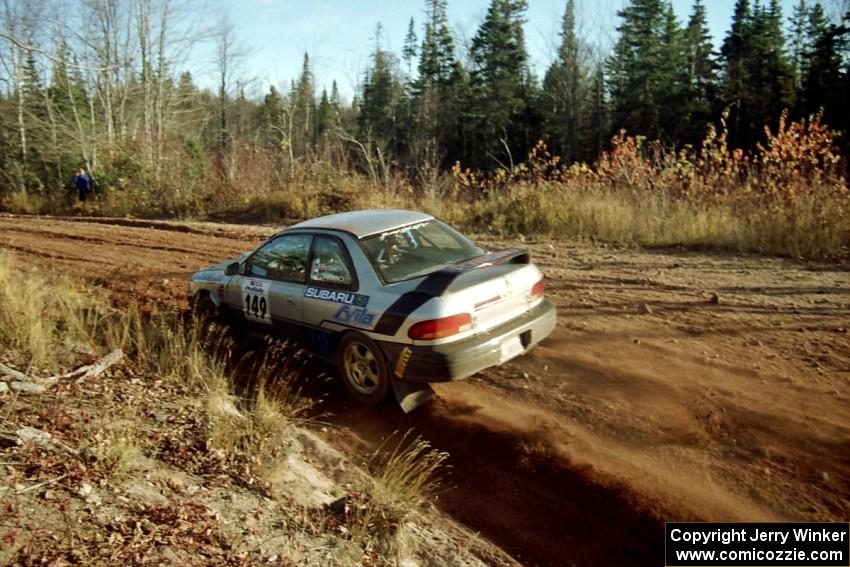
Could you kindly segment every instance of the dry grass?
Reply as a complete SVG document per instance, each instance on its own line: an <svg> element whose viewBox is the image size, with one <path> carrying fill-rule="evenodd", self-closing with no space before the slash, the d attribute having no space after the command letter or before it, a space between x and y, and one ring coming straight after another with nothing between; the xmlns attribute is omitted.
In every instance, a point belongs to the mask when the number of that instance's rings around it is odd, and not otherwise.
<svg viewBox="0 0 850 567"><path fill-rule="evenodd" d="M157 377L181 390L200 393L204 402L211 446L251 457L255 462L268 461L279 453L286 428L306 414L312 403L289 386L303 361L278 348L269 347L250 372L258 381L250 398L236 397L232 373L228 368L232 345L224 329L187 321L172 313L162 313L146 318L133 306L120 313L94 298L99 295L61 277L49 277L37 272L23 272L12 255L2 253L0 257L0 299L5 307L0 313L0 341L6 361L25 368L54 370L61 366L79 364L82 356L89 357L118 347L126 352L139 375ZM120 473L139 452L139 434L132 426L133 420L125 416L117 422L100 423L94 449L99 461L112 473Z"/></svg>
<svg viewBox="0 0 850 567"><path fill-rule="evenodd" d="M441 485L438 474L449 455L431 448L431 444L419 436L413 437L412 429L400 435L396 432L387 438L373 454L369 467L370 474L369 483L363 494L353 494L346 508L346 524L353 540L363 547L367 554L373 553L383 556L397 555L399 547L399 530L417 511L426 500L438 491Z"/></svg>
<svg viewBox="0 0 850 567"><path fill-rule="evenodd" d="M703 202L672 200L666 196L649 193L637 196L605 191L576 192L555 183L548 182L536 185L519 184L507 190L506 197L473 205L466 221L449 208L443 215L476 232L517 237L547 237L562 240L582 240L611 242L629 246L658 247L679 246L698 249L715 249L810 258L825 258L845 255L850 245L850 203L835 199L825 201L816 196L804 198L780 210L751 203L736 205L713 200ZM824 202L832 202L833 206L825 211Z"/></svg>
<svg viewBox="0 0 850 567"><path fill-rule="evenodd" d="M209 426L209 435L208 444L212 449L221 451L227 455L239 455L248 456L250 461L263 467L273 466L287 445L287 431L292 423L279 405L260 389L253 400L241 400L231 393L223 391L210 391L206 400L206 409Z"/></svg>
<svg viewBox="0 0 850 567"><path fill-rule="evenodd" d="M23 277L14 256L0 255L0 296L16 308L16 317L38 322L0 335L0 355L6 360L13 344L17 360L37 360L44 366L74 366L115 348L123 348L125 361L95 379L78 384L72 380L60 381L48 395L5 395L0 413L0 429L8 433L25 426L44 430L68 450L55 451L34 445L1 448L11 472L0 490L0 506L9 513L0 523L4 540L0 562L111 564L157 559L166 550L190 557L214 557L210 564L249 565L268 560L255 540L246 544L243 531L230 528L237 524L235 502L262 502L263 514L254 517L270 540L279 537L281 524L304 539L276 549L284 564L297 564L300 549L308 550L313 564L329 564L327 558L346 550L343 558L369 557L369 564L390 564L398 552L398 524L411 516L436 486L435 473L446 457L409 433L388 441L372 460L375 478L364 477L357 526L347 532L334 529L340 519L323 509L300 510L289 492L272 490L272 481L290 457L312 462L293 428L309 418L312 401L300 395L298 386L305 360L285 344L272 343L234 364L232 340L222 330L166 313L143 316L134 307L118 313L83 285L33 272ZM90 521L92 506L115 515L108 525ZM55 350L69 340L86 345L86 354L70 349L60 357ZM9 497L21 489L29 500L20 506ZM232 516L221 521L214 506ZM315 540L328 548L317 555ZM209 489L194 493L198 486L208 481ZM40 314L49 311L51 316L40 322ZM162 555L164 563L176 556ZM271 507L267 498L278 499Z"/></svg>
<svg viewBox="0 0 850 567"><path fill-rule="evenodd" d="M168 380L193 388L202 388L208 391L220 390L228 381L226 363L231 345L226 333L220 328L211 329L191 319L187 321L174 313L156 313L146 319L132 304L110 328L110 342L119 346L129 354L139 368Z"/></svg>
<svg viewBox="0 0 850 567"><path fill-rule="evenodd" d="M143 452L143 439L138 427L138 422L132 418L106 423L95 435L94 455L98 466L103 473L110 477L120 477L128 471L133 463Z"/></svg>
<svg viewBox="0 0 850 567"><path fill-rule="evenodd" d="M438 490L440 482L436 474L448 457L447 453L433 449L430 444L419 436L413 437L411 429L400 436L396 433L385 441L374 455L371 463L373 486L370 494L385 514L392 515L400 521L415 511L425 498Z"/></svg>
<svg viewBox="0 0 850 567"><path fill-rule="evenodd" d="M61 277L49 277L23 268L10 254L0 252L0 319L0 342L7 360L23 367L52 371L82 353L90 353L98 344L105 330L108 310L68 279Z"/></svg>
<svg viewBox="0 0 850 567"><path fill-rule="evenodd" d="M469 187L445 175L436 183L414 190L404 177L395 178L390 186L376 185L356 174L348 174L326 186L318 178L264 188L252 187L218 189L206 199L179 207L179 212L163 210L147 200L136 201L117 191L108 193L98 201L71 209L93 215L172 216L242 222L281 222L344 211L372 208L406 208L424 210L468 231L512 237L549 238L612 242L630 246L682 246L690 248L728 250L817 259L844 256L850 251L850 200L845 191L836 192L834 183L816 179L798 179L790 183L806 187L805 193L791 200L777 200L774 195L753 190L752 180L745 183L732 178L725 179L716 196L683 194L662 178L637 189L618 175L587 170L577 176L560 179L511 177L497 184ZM47 199L38 206L39 196L30 196L22 206L6 203L6 210L64 213L70 210Z"/></svg>
<svg viewBox="0 0 850 567"><path fill-rule="evenodd" d="M270 340L265 344L261 354L249 353L241 364L237 364L233 373L250 382L242 387L247 396L237 396L232 380L206 383L207 396L206 407L209 423L209 445L227 454L248 456L255 472L266 481L280 465L291 440L292 426L306 423L315 402L301 395L300 390L296 385L299 381L305 359L301 353L290 348L285 344Z"/></svg>

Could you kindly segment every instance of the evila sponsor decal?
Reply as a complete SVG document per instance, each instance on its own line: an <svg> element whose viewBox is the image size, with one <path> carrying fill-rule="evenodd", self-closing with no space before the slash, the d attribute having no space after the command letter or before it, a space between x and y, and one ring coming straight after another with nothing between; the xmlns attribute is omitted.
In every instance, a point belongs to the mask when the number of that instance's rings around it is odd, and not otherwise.
<svg viewBox="0 0 850 567"><path fill-rule="evenodd" d="M374 314L370 313L364 308L358 308L347 305L343 305L334 315L334 319L342 322L354 324L361 326L370 327L374 324Z"/></svg>
<svg viewBox="0 0 850 567"><path fill-rule="evenodd" d="M305 297L348 305L352 305L363 308L367 307L369 300L369 296L353 293L343 291L326 289L313 287L308 287L305 292Z"/></svg>

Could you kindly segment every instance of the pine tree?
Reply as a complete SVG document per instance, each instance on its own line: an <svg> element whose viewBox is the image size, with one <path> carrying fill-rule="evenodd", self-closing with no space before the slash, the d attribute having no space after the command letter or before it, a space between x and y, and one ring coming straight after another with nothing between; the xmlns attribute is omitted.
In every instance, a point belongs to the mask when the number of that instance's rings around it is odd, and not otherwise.
<svg viewBox="0 0 850 567"><path fill-rule="evenodd" d="M738 0L731 30L726 39L722 50L726 71L724 89L726 102L731 108L730 131L730 144L739 147L750 147L761 137L764 127L774 125L784 109L793 107L794 101L794 79L793 68L785 49L785 41L782 29L782 14L778 0L772 0L767 8L757 3L751 11L747 0Z"/></svg>
<svg viewBox="0 0 850 567"><path fill-rule="evenodd" d="M333 79L330 100L331 105L335 113L338 115L340 111L341 106L341 102L339 92L337 81Z"/></svg>
<svg viewBox="0 0 850 567"><path fill-rule="evenodd" d="M696 146L704 137L705 133L718 99L718 67L713 50L713 42L709 31L705 7L702 0L695 0L685 33L687 61L687 83L684 109L688 118L681 141Z"/></svg>
<svg viewBox="0 0 850 567"><path fill-rule="evenodd" d="M445 157L447 143L453 134L449 126L454 123L456 116L449 112L449 96L454 87L453 82L457 63L454 50L454 40L449 29L446 0L426 0L426 19L424 23L423 38L418 55L418 76L413 85L413 96L410 118L411 128L416 132L409 137L410 152L412 160L417 163L426 162L439 166Z"/></svg>
<svg viewBox="0 0 850 567"><path fill-rule="evenodd" d="M308 149L314 146L316 141L315 98L311 65L309 55L305 53L303 59L302 70L292 97L293 126L292 141L295 152L300 155L304 154Z"/></svg>
<svg viewBox="0 0 850 567"><path fill-rule="evenodd" d="M417 46L417 37L415 31L415 22L412 16L409 22L408 29L404 42L404 46L402 52L402 58L406 65L408 77L410 77L412 73L412 64L418 53Z"/></svg>
<svg viewBox="0 0 850 567"><path fill-rule="evenodd" d="M473 65L470 78L472 99L470 116L475 133L474 150L479 166L492 165L494 159L499 163L504 163L515 155L523 156L528 149L529 130L534 126L527 123L528 111L533 104L529 97L532 83L522 26L527 5L525 0L491 0L487 15L472 41L470 55Z"/></svg>
<svg viewBox="0 0 850 567"><path fill-rule="evenodd" d="M443 165L452 164L459 160L465 163L474 163L474 158L471 154L474 132L473 124L470 118L470 101L472 100L469 73L460 63L456 61L450 78L444 92L443 109L441 113L443 133L440 143L440 149L443 153Z"/></svg>
<svg viewBox="0 0 850 567"><path fill-rule="evenodd" d="M618 128L624 128L631 132L657 139L661 137L661 113L668 111L661 108L661 98L667 95L661 92L665 65L662 61L666 51L671 45L665 46L665 41L672 43L672 29L667 29L669 25L665 3L661 0L631 0L627 6L617 14L622 21L618 28L619 38L608 64L608 69L614 125Z"/></svg>
<svg viewBox="0 0 850 567"><path fill-rule="evenodd" d="M195 84L191 72L185 71L180 74L174 93L174 100L173 107L174 113L180 117L180 123L186 133L187 140L193 152L198 153L203 152L199 135L206 123L205 110L203 102L203 96ZM256 128L261 129L261 138L266 131L258 123ZM257 108L258 115L261 108Z"/></svg>
<svg viewBox="0 0 850 567"><path fill-rule="evenodd" d="M194 83L192 74L188 71L184 71L180 75L175 93L175 100L176 108L181 111L187 111L193 107L193 99L197 94L197 89Z"/></svg>
<svg viewBox="0 0 850 567"><path fill-rule="evenodd" d="M381 26L377 25L376 44L372 57L372 65L364 78L362 94L358 117L358 124L362 138L369 142L377 144L383 153L394 149L396 138L396 118L397 96L399 85L392 72L391 55L381 47Z"/></svg>
<svg viewBox="0 0 850 567"><path fill-rule="evenodd" d="M34 172L38 166L36 158L42 157L45 149L45 143L49 138L44 135L48 116L44 95L44 89L35 56L34 52L28 49L23 55L21 64L20 101L22 106L25 135L20 135L19 140L19 155L26 164L29 171Z"/></svg>
<svg viewBox="0 0 850 567"><path fill-rule="evenodd" d="M265 96L262 104L259 110L259 117L258 122L264 137L267 141L276 147L279 147L286 136L284 102L278 90L274 86L270 86L269 91Z"/></svg>
<svg viewBox="0 0 850 567"><path fill-rule="evenodd" d="M53 62L50 80L47 88L48 96L55 109L61 113L70 109L70 100L67 91L68 77L66 65L64 63L64 49L60 46L60 56Z"/></svg>
<svg viewBox="0 0 850 567"><path fill-rule="evenodd" d="M346 132L354 132L358 131L358 120L360 104L359 94L355 93L350 104L345 106L341 97L338 86L337 81L333 79L330 94L330 102L334 115L334 123L342 130Z"/></svg>
<svg viewBox="0 0 850 567"><path fill-rule="evenodd" d="M22 83L24 103L28 114L39 121L44 121L47 117L47 113L44 98L44 89L33 51L28 51L24 60L23 79L23 85Z"/></svg>
<svg viewBox="0 0 850 567"><path fill-rule="evenodd" d="M847 155L850 143L847 132L850 132L850 109L845 102L850 99L850 63L845 63L841 70L841 76L835 96L840 103L831 107L832 126L845 133L842 142L845 156ZM837 30L838 38L837 45L842 61L846 62L850 61L850 6L845 14Z"/></svg>
<svg viewBox="0 0 850 567"><path fill-rule="evenodd" d="M581 152L582 145L586 148L586 144L579 145L579 134L583 129L583 122L586 118L587 108L589 75L580 58L579 40L576 34L575 0L568 0L562 22L561 41L557 58L547 70L543 85L542 102L547 123L547 131L550 137L553 149L568 165L581 158L587 159L587 151Z"/></svg>
<svg viewBox="0 0 850 567"><path fill-rule="evenodd" d="M422 45L419 52L418 83L417 81L419 91L445 84L450 77L454 66L454 42L448 26L447 9L447 0L426 0L426 20Z"/></svg>
<svg viewBox="0 0 850 567"><path fill-rule="evenodd" d="M768 52L770 65L770 83L778 104L773 108L780 113L784 110L791 108L795 102L795 79L793 61L789 56L786 45L786 40L783 28L783 14L780 0L770 0L769 8L766 14L768 23L768 31L770 39Z"/></svg>
<svg viewBox="0 0 850 567"><path fill-rule="evenodd" d="M842 55L848 32L846 26L832 24L826 15L822 5L819 1L811 9L804 43L801 92L801 110L807 114L816 112L823 106L827 123L837 126L844 122L843 118L846 101L842 99L842 85L846 71L845 65Z"/></svg>
<svg viewBox="0 0 850 567"><path fill-rule="evenodd" d="M36 99L41 97L41 89L42 91L41 80L38 71L34 53L31 51L27 51L23 63L23 75L22 88L25 101L31 105Z"/></svg>
<svg viewBox="0 0 850 567"><path fill-rule="evenodd" d="M594 157L600 156L604 150L606 141L606 135L610 129L608 124L609 118L609 105L606 96L606 89L605 66L601 63L597 65L593 77L591 92L592 97L591 106L591 112L590 129Z"/></svg>
<svg viewBox="0 0 850 567"><path fill-rule="evenodd" d="M756 6L753 17L753 34L752 49L748 61L748 70L751 107L747 110L751 120L747 133L750 140L746 145L750 145L761 137L764 126L772 126L776 124L782 112L794 106L794 84L793 69L785 48L785 40L782 28L782 13L778 0L771 0L768 7Z"/></svg>
<svg viewBox="0 0 850 567"><path fill-rule="evenodd" d="M749 139L742 134L742 130L750 126L746 122L746 112L751 105L749 101L750 89L747 61L752 49L751 40L753 21L749 0L737 0L735 7L731 29L724 40L721 51L725 66L724 87L724 96L725 104L730 106L730 118L729 122L733 140L736 145L743 139Z"/></svg>
<svg viewBox="0 0 850 567"><path fill-rule="evenodd" d="M320 100L317 109L317 136L322 137L333 126L335 118L333 109L326 88L323 88Z"/></svg>
<svg viewBox="0 0 850 567"><path fill-rule="evenodd" d="M48 97L57 113L69 120L73 120L72 116L75 108L79 115L87 115L86 92L78 73L73 77L68 73L68 69L65 63L68 59L68 52L66 44L62 41L59 46L56 57L53 62L51 76L47 90Z"/></svg>
<svg viewBox="0 0 850 567"><path fill-rule="evenodd" d="M658 74L657 103L659 107L658 130L661 138L674 145L681 143L681 136L690 119L688 104L689 85L688 66L688 52L685 33L678 21L671 4L667 4L664 13L664 20L661 35L661 47Z"/></svg>
<svg viewBox="0 0 850 567"><path fill-rule="evenodd" d="M804 54L806 47L806 39L810 8L805 0L799 0L799 4L795 6L792 18L790 20L790 29L791 33L790 44L790 50L791 60L795 76L795 86L798 91L801 89L803 77Z"/></svg>

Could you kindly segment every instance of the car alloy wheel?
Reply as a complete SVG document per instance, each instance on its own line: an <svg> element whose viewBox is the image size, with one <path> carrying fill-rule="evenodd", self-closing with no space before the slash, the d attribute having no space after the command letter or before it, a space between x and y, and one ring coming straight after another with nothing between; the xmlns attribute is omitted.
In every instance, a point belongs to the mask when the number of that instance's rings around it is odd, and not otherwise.
<svg viewBox="0 0 850 567"><path fill-rule="evenodd" d="M366 395L372 394L377 388L380 382L379 370L377 365L377 361L375 356L367 346L358 342L353 341L347 345L345 353L345 370L352 386L360 392Z"/></svg>
<svg viewBox="0 0 850 567"><path fill-rule="evenodd" d="M377 403L384 399L389 389L389 372L382 354L376 344L367 337L359 333L350 333L344 336L340 344L339 365L342 376L347 387L356 398L365 403L372 404Z"/></svg>

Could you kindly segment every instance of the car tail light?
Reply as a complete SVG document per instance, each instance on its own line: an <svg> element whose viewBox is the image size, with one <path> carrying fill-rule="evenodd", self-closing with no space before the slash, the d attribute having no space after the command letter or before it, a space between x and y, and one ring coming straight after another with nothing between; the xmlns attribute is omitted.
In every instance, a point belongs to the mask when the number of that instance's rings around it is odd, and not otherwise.
<svg viewBox="0 0 850 567"><path fill-rule="evenodd" d="M418 340L433 340L448 337L459 333L469 329L472 325L472 317L468 312L444 318L425 321L417 323L410 328L408 334L411 339Z"/></svg>
<svg viewBox="0 0 850 567"><path fill-rule="evenodd" d="M532 287L530 297L532 300L540 298L544 295L545 285L544 279L541 279Z"/></svg>

